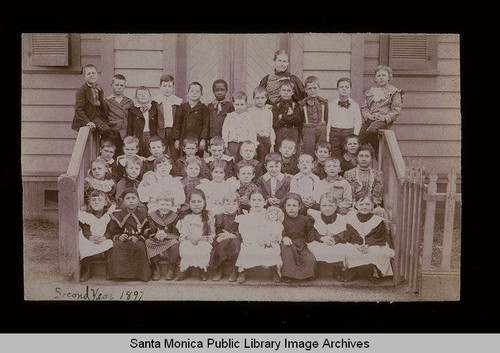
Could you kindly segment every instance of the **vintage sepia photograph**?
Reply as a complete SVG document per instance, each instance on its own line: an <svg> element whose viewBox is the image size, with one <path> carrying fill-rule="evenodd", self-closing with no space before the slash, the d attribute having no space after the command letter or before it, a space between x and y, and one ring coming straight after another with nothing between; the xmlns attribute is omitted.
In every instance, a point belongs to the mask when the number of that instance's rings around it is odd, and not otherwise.
<svg viewBox="0 0 500 353"><path fill-rule="evenodd" d="M362 302L460 302L462 198L461 193L462 138L460 34L452 33L25 33L21 34L21 146L24 276L24 299L28 301L131 301Z"/></svg>

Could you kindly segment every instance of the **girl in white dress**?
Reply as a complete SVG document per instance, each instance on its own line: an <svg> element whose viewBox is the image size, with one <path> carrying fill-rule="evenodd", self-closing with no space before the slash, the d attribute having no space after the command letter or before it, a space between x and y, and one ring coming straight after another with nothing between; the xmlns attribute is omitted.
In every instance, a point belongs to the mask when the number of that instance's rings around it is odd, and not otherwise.
<svg viewBox="0 0 500 353"><path fill-rule="evenodd" d="M387 242L388 238L388 234L384 223L384 219L377 215L373 214L374 202L372 195L368 192L364 192L357 195L356 200L356 207L357 211L352 211L347 214L345 237L348 243L348 247L346 251L346 261L347 273L351 272L350 270L364 266L369 280L376 282L382 276L389 276L393 274L391 263L391 259L394 258L395 251L390 248Z"/></svg>
<svg viewBox="0 0 500 353"><path fill-rule="evenodd" d="M189 209L182 214L177 224L177 228L180 234L179 240L180 267L180 273L176 280L180 281L190 276L188 271L190 267L198 267L200 270L200 280L207 281L207 271L209 264L213 240L215 236L215 231L214 218L206 208L206 197L202 190L194 189L189 195L187 201Z"/></svg>
<svg viewBox="0 0 500 353"><path fill-rule="evenodd" d="M317 235L313 241L308 243L308 247L318 261L334 264L333 269L333 276L339 280L343 280L341 273L345 263L346 244L342 243L346 226L346 221L344 216L336 212L337 208L337 200L332 192L327 192L322 195L319 200L320 211L310 209L306 212L315 219L314 228Z"/></svg>
<svg viewBox="0 0 500 353"><path fill-rule="evenodd" d="M105 192L97 190L90 192L87 211L79 211L79 253L81 266L80 281L86 281L92 277L92 273L90 265L91 257L98 254L103 253L113 247L113 240L106 238L106 232L107 226L110 220L110 214L116 209L114 204L107 208L107 200Z"/></svg>
<svg viewBox="0 0 500 353"><path fill-rule="evenodd" d="M262 266L270 268L274 282L280 282L281 279L278 271L282 264L282 260L280 254L280 244L282 237L284 215L282 210L274 206L264 209L265 201L261 191L254 190L250 195L250 212L236 217L236 220L239 224L239 231L242 238L242 242L238 258L235 265L238 267L238 282L243 283L246 279L246 269L258 266Z"/></svg>

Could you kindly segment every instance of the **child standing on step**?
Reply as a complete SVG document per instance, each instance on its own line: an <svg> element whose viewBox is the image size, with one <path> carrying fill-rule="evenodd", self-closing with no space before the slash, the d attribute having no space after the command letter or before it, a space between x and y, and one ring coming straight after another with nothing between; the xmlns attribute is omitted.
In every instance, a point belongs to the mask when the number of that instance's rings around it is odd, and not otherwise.
<svg viewBox="0 0 500 353"><path fill-rule="evenodd" d="M213 281L219 281L222 277L224 263L228 263L231 268L231 272L228 281L233 282L237 280L237 268L235 264L237 258L240 250L241 240L241 236L239 232L239 225L235 218L242 213L239 207L239 195L234 192L229 192L223 195L223 205L224 209L223 213L215 215L215 235L210 262L210 266L213 270Z"/></svg>
<svg viewBox="0 0 500 353"><path fill-rule="evenodd" d="M179 233L176 227L178 217L177 213L173 211L174 205L174 195L164 192L157 197L158 209L148 214L149 227L145 232L145 236L149 238L145 242L149 259L151 263L152 278L155 282L160 279L160 269L159 264L160 258L164 258L168 260L168 265L166 279L171 281L174 277L174 273L179 261Z"/></svg>
<svg viewBox="0 0 500 353"><path fill-rule="evenodd" d="M205 195L202 190L194 189L188 196L187 201L189 209L181 214L177 225L180 235L179 242L180 240L179 251L181 259L180 264L180 273L176 280L181 281L185 279L189 276L189 269L192 267L198 267L200 271L199 279L205 282L208 277L207 270L209 265L213 241L215 234L214 218L206 208L206 200Z"/></svg>
<svg viewBox="0 0 500 353"><path fill-rule="evenodd" d="M280 282L279 268L281 267L282 261L280 255L280 249L281 233L283 229L283 212L277 207L272 206L264 210L265 200L261 192L257 190L250 194L250 212L236 217L236 221L239 225L239 230L242 238L242 242L236 265L238 268L238 276L237 280L240 284L246 281L246 270L258 266L262 266L270 268L274 282Z"/></svg>
<svg viewBox="0 0 500 353"><path fill-rule="evenodd" d="M86 211L79 211L78 217L79 223L79 250L81 270L80 275L80 282L88 281L92 276L92 272L90 263L93 256L104 253L106 258L109 254L108 250L112 248L113 244L106 232L108 224L110 220L110 214L115 211L115 205L110 205L106 200L106 196L104 192L97 190L93 190L89 196L89 200Z"/></svg>

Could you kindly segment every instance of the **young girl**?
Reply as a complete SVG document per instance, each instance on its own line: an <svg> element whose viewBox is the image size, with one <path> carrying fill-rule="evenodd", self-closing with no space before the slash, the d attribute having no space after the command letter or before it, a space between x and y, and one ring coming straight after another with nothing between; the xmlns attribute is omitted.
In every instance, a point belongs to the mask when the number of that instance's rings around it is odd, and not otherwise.
<svg viewBox="0 0 500 353"><path fill-rule="evenodd" d="M235 192L239 186L237 180L233 177L225 180L225 173L227 162L223 160L216 160L210 165L212 180L203 179L201 183L196 188L201 190L205 193L207 201L207 208L212 214L216 215L225 212L225 207L222 201L227 192Z"/></svg>
<svg viewBox="0 0 500 353"><path fill-rule="evenodd" d="M202 160L197 156L187 157L185 164L186 176L180 180L183 186L186 197L199 185L206 179L200 177Z"/></svg>
<svg viewBox="0 0 500 353"><path fill-rule="evenodd" d="M139 201L137 190L133 188L125 189L121 196L123 200L122 209L111 213L111 220L108 225L107 232L113 240L113 249L107 261L107 273L108 279L139 279L143 281L148 281L151 275L148 257L145 244L144 231L148 226L147 212L145 208L138 207Z"/></svg>
<svg viewBox="0 0 500 353"><path fill-rule="evenodd" d="M173 211L174 205L174 195L163 191L156 199L158 205L158 209L149 213L148 218L149 224L149 228L145 230L145 234L148 238L145 242L148 255L151 263L152 278L155 282L160 279L160 273L159 262L161 256L167 259L169 263L166 276L167 280L173 280L175 270L179 261L179 232L175 226L178 219L177 213Z"/></svg>
<svg viewBox="0 0 500 353"><path fill-rule="evenodd" d="M141 202L148 207L148 211L151 212L155 211L157 208L157 203L156 199L157 189L156 185L157 183L157 178L155 172L151 171L147 171L143 176L142 179L137 188L138 195Z"/></svg>
<svg viewBox="0 0 500 353"><path fill-rule="evenodd" d="M344 141L344 150L346 151L339 159L340 161L341 171L338 175L344 176L344 172L353 168L357 166L357 155L359 148L359 139L357 135L351 134L346 137Z"/></svg>
<svg viewBox="0 0 500 353"><path fill-rule="evenodd" d="M217 281L222 278L223 268L223 262L229 262L232 269L228 282L233 282L237 280L237 268L235 264L237 258L240 250L241 238L239 231L239 225L235 220L237 216L241 214L239 207L239 195L233 191L224 194L223 201L223 205L224 209L223 213L215 215L215 236L211 255L210 266L213 270L213 280Z"/></svg>
<svg viewBox="0 0 500 353"><path fill-rule="evenodd" d="M283 239L281 245L281 253L283 264L281 274L287 283L294 279L313 279L316 274L316 260L312 252L308 249L307 244L315 234L313 233L314 219L308 215L298 214L303 205L301 197L297 194L291 192L284 198L285 215L283 223Z"/></svg>
<svg viewBox="0 0 500 353"><path fill-rule="evenodd" d="M242 284L246 279L246 269L258 266L270 267L274 282L280 282L281 280L278 271L282 264L279 243L281 240L283 213L279 208L272 206L266 210L264 209L265 203L264 197L260 191L256 190L250 194L250 213L236 217L236 220L239 224L239 229L242 239L241 247L236 264L239 272L237 281Z"/></svg>
<svg viewBox="0 0 500 353"><path fill-rule="evenodd" d="M107 226L110 220L110 215L115 209L115 205L109 206L105 192L97 190L93 190L89 196L88 201L87 211L79 211L79 249L81 269L80 276L80 281L83 282L91 278L92 274L90 265L91 257L98 254L105 253L113 246L113 242L106 237Z"/></svg>
<svg viewBox="0 0 500 353"><path fill-rule="evenodd" d="M189 276L188 269L191 267L197 267L201 269L200 276L200 280L207 281L207 269L209 265L213 241L215 234L214 220L211 214L206 208L206 200L205 195L202 190L194 189L188 196L187 201L189 209L181 215L177 225L180 235L179 242L180 240L179 251L181 259L180 264L180 273L177 279L179 281L183 280Z"/></svg>
<svg viewBox="0 0 500 353"><path fill-rule="evenodd" d="M382 218L373 214L374 202L373 197L369 192L365 192L358 195L356 199L356 210L347 214L346 225L345 239L348 243L346 249L346 266L348 269L344 274L345 278L350 278L354 268L358 268L362 266L367 269L368 279L376 282L380 276L389 276L393 274L390 261L394 256L395 252L387 244L388 235Z"/></svg>
<svg viewBox="0 0 500 353"><path fill-rule="evenodd" d="M374 69L374 79L376 86L372 87L365 92L365 98L363 106L361 108L361 112L363 119L363 123L359 134L360 138L360 144L371 144L375 151L378 151L378 131L381 129L389 129L401 114L403 91L388 83L392 80L393 74L392 69L386 66L380 65Z"/></svg>
<svg viewBox="0 0 500 353"><path fill-rule="evenodd" d="M346 246L343 242L343 233L346 229L346 224L344 216L340 215L336 212L337 208L337 200L333 193L327 192L322 195L319 201L320 211L310 209L306 212L314 219L314 236L314 240L308 244L308 247L315 257L317 261L321 261L333 264L333 276L339 280L343 280L341 275L345 260Z"/></svg>
<svg viewBox="0 0 500 353"><path fill-rule="evenodd" d="M94 190L102 191L106 197L107 203L115 203L115 199L116 185L114 180L112 179L110 169L108 164L102 157L97 157L91 164L91 168L88 175L84 181L84 199L86 204L88 204L90 195Z"/></svg>

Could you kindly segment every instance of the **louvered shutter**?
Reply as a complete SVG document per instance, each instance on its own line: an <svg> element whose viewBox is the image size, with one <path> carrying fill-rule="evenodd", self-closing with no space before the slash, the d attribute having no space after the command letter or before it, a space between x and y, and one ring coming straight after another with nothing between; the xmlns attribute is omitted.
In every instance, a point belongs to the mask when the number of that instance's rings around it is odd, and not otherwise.
<svg viewBox="0 0 500 353"><path fill-rule="evenodd" d="M69 34L32 34L30 64L34 66L69 66Z"/></svg>
<svg viewBox="0 0 500 353"><path fill-rule="evenodd" d="M436 61L436 52L437 44L434 36L424 35L415 35L389 35L389 66L394 70L424 70L433 69Z"/></svg>

